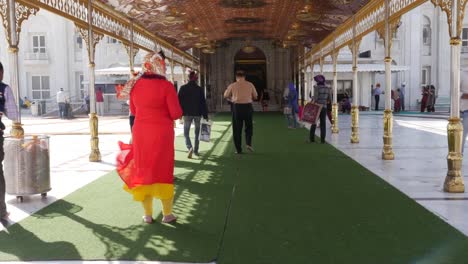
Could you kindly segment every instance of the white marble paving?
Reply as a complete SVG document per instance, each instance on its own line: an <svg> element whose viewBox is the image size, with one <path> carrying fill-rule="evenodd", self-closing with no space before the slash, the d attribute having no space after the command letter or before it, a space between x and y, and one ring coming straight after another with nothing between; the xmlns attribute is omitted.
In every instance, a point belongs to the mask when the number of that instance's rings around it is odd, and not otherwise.
<svg viewBox="0 0 468 264"><path fill-rule="evenodd" d="M395 116L393 130L394 134L393 141L395 160L387 161L381 159L383 143L383 115L361 114L360 119L360 144L350 144L351 126L351 115L339 115L339 122L340 134L331 134L329 122L327 125L327 141L343 152L423 206L468 236L468 193L454 194L443 192L443 186L444 180L447 173L447 162L446 158L448 153L447 140L447 127L448 121L436 116L432 118L427 116L419 117ZM464 161L462 170L465 176L465 185L468 179L468 161ZM320 133L319 128L316 135Z"/></svg>

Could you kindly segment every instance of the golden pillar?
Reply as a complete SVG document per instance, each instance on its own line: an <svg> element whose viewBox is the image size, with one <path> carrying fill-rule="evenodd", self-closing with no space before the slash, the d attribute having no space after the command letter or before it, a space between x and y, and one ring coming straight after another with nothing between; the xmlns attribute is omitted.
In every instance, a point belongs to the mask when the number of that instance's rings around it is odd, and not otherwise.
<svg viewBox="0 0 468 264"><path fill-rule="evenodd" d="M355 105L353 105L351 111L352 122L351 131L352 129L351 138L351 143L359 143L359 107Z"/></svg>
<svg viewBox="0 0 468 264"><path fill-rule="evenodd" d="M444 184L444 191L454 193L460 193L464 192L464 187L463 176L461 171L462 163L463 158L461 153L463 128L460 118L450 118L448 126L448 148L449 152L447 158L448 172Z"/></svg>
<svg viewBox="0 0 468 264"><path fill-rule="evenodd" d="M91 144L91 152L89 156L89 161L93 162L97 162L101 161L101 156L99 148L98 126L98 119L97 114L94 112L90 114L89 126L90 125L91 138L90 142Z"/></svg>
<svg viewBox="0 0 468 264"><path fill-rule="evenodd" d="M394 155L392 147L392 139L393 123L393 119L392 110L388 109L387 108L384 112L384 131L383 142L384 144L382 154L382 159L387 160L394 160Z"/></svg>
<svg viewBox="0 0 468 264"><path fill-rule="evenodd" d="M338 107L337 103L333 103L332 106L332 119L333 123L332 128L332 133L335 134L339 133L338 118Z"/></svg>
<svg viewBox="0 0 468 264"><path fill-rule="evenodd" d="M444 192L459 193L464 192L464 184L462 170L461 172L463 155L461 155L463 138L462 139L463 129L460 117L460 100L461 96L460 91L460 52L462 42L460 38L462 31L466 5L468 1L464 0L448 0L444 1L430 0L434 5L440 7L442 11L446 13L450 38L451 52L451 65L450 69L451 89L451 101L449 122L447 127L448 153L447 159L448 169L444 184ZM462 96L466 96L464 93Z"/></svg>

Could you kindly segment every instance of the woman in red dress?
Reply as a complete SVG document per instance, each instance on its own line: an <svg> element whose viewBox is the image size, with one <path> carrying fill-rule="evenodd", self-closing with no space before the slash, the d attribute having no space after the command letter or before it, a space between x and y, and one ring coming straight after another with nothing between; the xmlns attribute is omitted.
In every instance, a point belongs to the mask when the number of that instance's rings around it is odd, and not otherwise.
<svg viewBox="0 0 468 264"><path fill-rule="evenodd" d="M130 95L130 110L135 116L135 121L132 132L132 145L127 145L119 142L122 151L117 158L117 171L125 183L124 189L133 195L134 200L142 202L145 213L143 217L144 222L149 223L153 222L152 202L154 197L162 201L163 215L163 222L167 223L177 220L172 213L174 190L173 180L174 162L174 121L182 117L182 112L174 86L164 76L166 71L164 53L158 53L150 53L145 57L141 73L127 83L122 93Z"/></svg>

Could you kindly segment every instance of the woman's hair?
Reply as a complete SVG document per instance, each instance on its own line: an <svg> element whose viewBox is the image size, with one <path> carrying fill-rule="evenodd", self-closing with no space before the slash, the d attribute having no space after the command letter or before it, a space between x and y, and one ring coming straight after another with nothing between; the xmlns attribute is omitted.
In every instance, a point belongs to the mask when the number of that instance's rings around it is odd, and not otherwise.
<svg viewBox="0 0 468 264"><path fill-rule="evenodd" d="M163 50L160 50L158 53L162 58L164 61L166 58L166 57Z"/></svg>

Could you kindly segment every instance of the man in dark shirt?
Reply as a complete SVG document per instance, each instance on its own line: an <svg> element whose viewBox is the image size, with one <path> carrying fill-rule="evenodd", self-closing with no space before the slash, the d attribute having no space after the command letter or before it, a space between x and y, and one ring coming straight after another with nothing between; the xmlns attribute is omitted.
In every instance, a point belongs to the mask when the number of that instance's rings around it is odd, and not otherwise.
<svg viewBox="0 0 468 264"><path fill-rule="evenodd" d="M192 158L193 153L197 156L199 155L199 142L200 126L201 116L206 119L208 119L208 112L204 92L202 88L197 84L198 77L196 73L192 71L189 75L189 82L181 87L178 94L180 104L183 111L184 129L184 134L188 151L188 158ZM192 121L195 123L195 144L193 148L192 145L189 134Z"/></svg>
<svg viewBox="0 0 468 264"><path fill-rule="evenodd" d="M320 134L321 139L321 143L325 143L326 131L326 122L327 106L327 102L330 98L330 88L325 85L325 77L322 75L318 75L313 78L317 84L314 88L315 94L314 99L315 97L315 103L323 105L321 111L319 115L321 133ZM315 142L315 131L317 126L316 123L311 126L309 138L309 142Z"/></svg>

